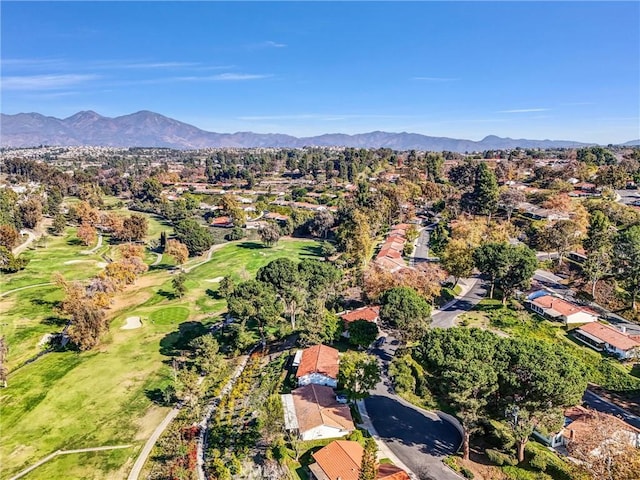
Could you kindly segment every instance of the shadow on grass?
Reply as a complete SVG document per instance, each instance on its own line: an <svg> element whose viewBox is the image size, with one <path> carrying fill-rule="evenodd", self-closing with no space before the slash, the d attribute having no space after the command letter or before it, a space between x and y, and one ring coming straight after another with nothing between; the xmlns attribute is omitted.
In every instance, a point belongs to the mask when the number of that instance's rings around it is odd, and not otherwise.
<svg viewBox="0 0 640 480"><path fill-rule="evenodd" d="M249 249L253 250L258 249L262 249L269 248L258 242L241 242L243 243L238 244L239 247L245 249Z"/></svg>
<svg viewBox="0 0 640 480"><path fill-rule="evenodd" d="M38 298L35 298L31 300L32 305L45 306L51 308L55 308L59 306L61 302L59 301L50 301Z"/></svg>
<svg viewBox="0 0 640 480"><path fill-rule="evenodd" d="M207 296L208 296L215 300L223 300L224 298L217 290L207 289L205 292Z"/></svg>
<svg viewBox="0 0 640 480"><path fill-rule="evenodd" d="M67 244L71 246L79 246L83 245L82 241L79 239L74 237L68 240L67 239Z"/></svg>
<svg viewBox="0 0 640 480"><path fill-rule="evenodd" d="M145 389L145 395L150 401L159 406L172 406L174 401L173 394L166 395L164 389L158 388L153 389Z"/></svg>
<svg viewBox="0 0 640 480"><path fill-rule="evenodd" d="M40 321L42 322L40 323L47 325L51 325L60 327L66 325L68 321L67 319L62 318L53 316L49 316Z"/></svg>
<svg viewBox="0 0 640 480"><path fill-rule="evenodd" d="M320 245L315 244L313 245L307 245L303 246L301 250L302 250L301 255L303 257L309 256L316 257L322 257L322 250L320 246Z"/></svg>
<svg viewBox="0 0 640 480"><path fill-rule="evenodd" d="M175 299L178 298L176 294L173 292L168 291L164 290L158 290L157 292L157 296L158 295L165 298L170 301Z"/></svg>
<svg viewBox="0 0 640 480"><path fill-rule="evenodd" d="M194 339L204 334L208 331L204 325L201 322L189 321L180 324L177 331L172 332L166 335L160 341L160 354L167 356L176 356L180 354L182 350L186 350L190 342Z"/></svg>

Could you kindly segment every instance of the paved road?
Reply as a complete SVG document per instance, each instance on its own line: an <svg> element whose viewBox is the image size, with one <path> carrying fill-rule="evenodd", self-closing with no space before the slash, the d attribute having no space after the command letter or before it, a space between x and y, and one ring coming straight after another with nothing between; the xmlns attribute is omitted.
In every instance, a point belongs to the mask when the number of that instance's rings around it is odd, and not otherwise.
<svg viewBox="0 0 640 480"><path fill-rule="evenodd" d="M410 265L413 266L417 264L422 262L433 261L437 259L437 257L431 257L429 254L429 246L430 234L437 224L433 223L421 230L420 235L416 243L416 248L415 248L410 260Z"/></svg>
<svg viewBox="0 0 640 480"><path fill-rule="evenodd" d="M371 353L379 357L383 367L382 379L370 396L364 402L371 421L379 436L393 453L412 471L421 478L439 480L458 480L461 479L441 462L444 457L457 451L461 443L461 436L456 427L438 417L435 413L422 410L410 404L394 394L386 374L387 366L397 347L397 341L388 336L388 341L380 348L373 349Z"/></svg>
<svg viewBox="0 0 640 480"><path fill-rule="evenodd" d="M616 405L609 402L601 397L590 391L586 390L582 400L584 404L588 407L601 412L614 415L622 419L627 423L635 427L640 429L640 417L634 415L621 408Z"/></svg>
<svg viewBox="0 0 640 480"><path fill-rule="evenodd" d="M488 295L487 286L483 280L478 277L473 277L464 281L472 282L472 286L466 294L447 305L442 310L438 310L432 314L431 327L448 328L455 326L455 320L457 316L470 310Z"/></svg>
<svg viewBox="0 0 640 480"><path fill-rule="evenodd" d="M20 235L27 235L28 237L24 242L13 249L12 252L15 256L17 256L26 250L32 242L36 240L36 235L32 231L28 230L20 230Z"/></svg>
<svg viewBox="0 0 640 480"><path fill-rule="evenodd" d="M637 189L623 189L621 190L616 190L616 192L620 197L617 201L626 205L631 205L636 202L640 201L640 191Z"/></svg>

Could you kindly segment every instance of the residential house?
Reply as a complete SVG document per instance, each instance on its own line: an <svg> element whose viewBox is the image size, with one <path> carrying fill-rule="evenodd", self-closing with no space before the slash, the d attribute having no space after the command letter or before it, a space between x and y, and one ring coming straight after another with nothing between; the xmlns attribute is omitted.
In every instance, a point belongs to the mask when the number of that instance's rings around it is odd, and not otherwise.
<svg viewBox="0 0 640 480"><path fill-rule="evenodd" d="M529 307L535 312L554 321L560 321L566 324L576 324L594 322L598 320L598 313L586 307L580 306L561 298L543 291L539 291L532 294L527 297Z"/></svg>
<svg viewBox="0 0 640 480"><path fill-rule="evenodd" d="M581 438L588 438L592 435L591 430L593 428L588 421L594 415L594 411L580 406L574 406L565 410L564 415L564 425L560 431L549 435L544 435L535 430L533 435L552 448L562 447L566 447L570 441L580 441ZM617 427L615 432L617 439L621 439L626 442L635 447L640 449L640 430L628 424L616 416L601 413L614 425Z"/></svg>
<svg viewBox="0 0 640 480"><path fill-rule="evenodd" d="M323 345L316 345L303 350L300 359L296 374L297 381L299 386L311 384L324 385L335 388L337 387L337 380L339 368L339 353L337 349Z"/></svg>
<svg viewBox="0 0 640 480"><path fill-rule="evenodd" d="M281 395L283 405L285 425L286 430L296 432L303 441L343 437L353 431L355 427L349 406L337 402L334 390L330 387L320 385L310 384L293 390L290 394Z"/></svg>
<svg viewBox="0 0 640 480"><path fill-rule="evenodd" d="M358 480L364 449L357 441L336 440L311 455L316 462L308 466L311 472L311 478L317 480ZM376 480L410 480L408 474L400 468L390 464L379 464Z"/></svg>
<svg viewBox="0 0 640 480"><path fill-rule="evenodd" d="M234 225L233 220L228 216L224 216L220 217L216 217L211 220L211 226L215 227L224 228L232 228Z"/></svg>
<svg viewBox="0 0 640 480"><path fill-rule="evenodd" d="M628 335L625 331L621 331L609 325L596 322L590 324L584 325L574 330L573 335L579 340L595 350L612 354L619 358L624 360L640 358L640 335Z"/></svg>
<svg viewBox="0 0 640 480"><path fill-rule="evenodd" d="M378 324L380 307L378 306L366 306L351 311L338 314L343 321L344 327L343 337L349 338L349 324L358 320L363 320Z"/></svg>

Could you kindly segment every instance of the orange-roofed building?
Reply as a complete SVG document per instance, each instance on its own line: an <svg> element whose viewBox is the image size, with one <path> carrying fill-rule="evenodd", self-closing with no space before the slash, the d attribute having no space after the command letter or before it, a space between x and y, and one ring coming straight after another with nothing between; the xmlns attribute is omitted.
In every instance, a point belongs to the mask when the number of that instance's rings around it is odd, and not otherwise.
<svg viewBox="0 0 640 480"><path fill-rule="evenodd" d="M598 351L604 351L614 355L621 359L630 359L640 357L640 342L635 338L611 326L597 322L583 325L574 330L573 334L577 339Z"/></svg>
<svg viewBox="0 0 640 480"><path fill-rule="evenodd" d="M332 388L326 386L310 384L296 389L289 394L281 395L285 419L285 430L296 431L303 441L342 437L347 435L356 428L348 405L339 403Z"/></svg>
<svg viewBox="0 0 640 480"><path fill-rule="evenodd" d="M364 449L358 442L339 440L331 443L311 455L316 462L309 466L313 479L318 480L358 480ZM386 465L379 465L376 480L410 480L408 474L403 470L393 465L384 464Z"/></svg>
<svg viewBox="0 0 640 480"><path fill-rule="evenodd" d="M567 324L572 324L596 322L598 318L598 313L588 308L577 305L558 297L548 294L544 294L539 296L530 297L529 304L532 310L553 320L561 321Z"/></svg>
<svg viewBox="0 0 640 480"><path fill-rule="evenodd" d="M336 388L339 368L339 353L337 349L323 345L316 345L303 350L299 362L296 374L297 381L299 386L311 384L324 385Z"/></svg>

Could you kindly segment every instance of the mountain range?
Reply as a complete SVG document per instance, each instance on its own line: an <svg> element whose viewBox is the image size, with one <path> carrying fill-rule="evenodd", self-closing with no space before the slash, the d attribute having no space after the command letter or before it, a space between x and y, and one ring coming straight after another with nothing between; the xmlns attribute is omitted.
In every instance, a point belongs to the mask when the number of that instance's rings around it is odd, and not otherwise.
<svg viewBox="0 0 640 480"><path fill-rule="evenodd" d="M67 118L61 119L36 113L21 113L13 115L1 114L0 123L0 147L29 147L41 145L60 146L164 147L180 149L196 149L210 147L236 147L241 148L264 147L282 147L295 148L307 146L317 146L322 147L337 146L361 148L390 148L396 150L419 150L464 152L516 148L555 148L584 146L588 144L573 141L557 140L535 140L503 138L491 135L479 141L429 136L413 133L392 133L380 131L351 135L337 133L310 137L298 137L282 134L262 134L250 132L224 133L209 132L154 112L143 111L113 118L102 116L92 111L81 111Z"/></svg>

